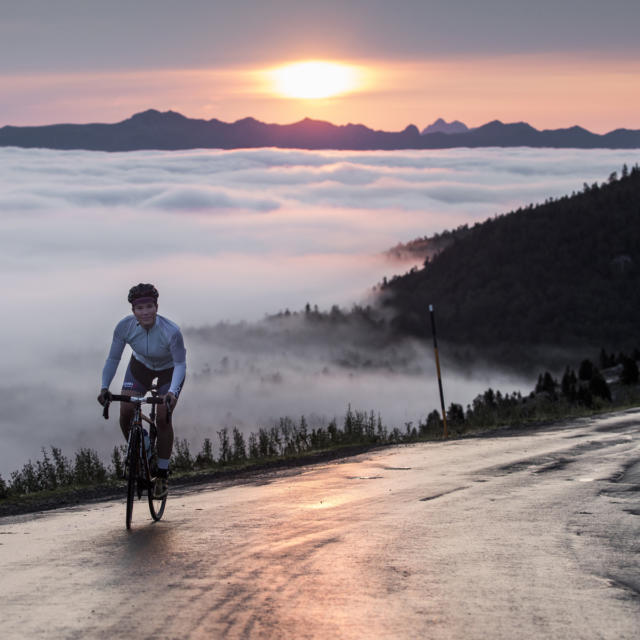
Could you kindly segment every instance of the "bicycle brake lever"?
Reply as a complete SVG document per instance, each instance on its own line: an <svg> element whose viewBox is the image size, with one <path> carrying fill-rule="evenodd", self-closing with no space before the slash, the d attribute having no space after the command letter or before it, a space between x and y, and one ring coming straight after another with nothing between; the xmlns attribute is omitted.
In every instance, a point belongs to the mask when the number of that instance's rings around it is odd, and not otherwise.
<svg viewBox="0 0 640 640"><path fill-rule="evenodd" d="M104 405L103 412L103 416L106 421L109 417L109 409L110 401L106 401Z"/></svg>

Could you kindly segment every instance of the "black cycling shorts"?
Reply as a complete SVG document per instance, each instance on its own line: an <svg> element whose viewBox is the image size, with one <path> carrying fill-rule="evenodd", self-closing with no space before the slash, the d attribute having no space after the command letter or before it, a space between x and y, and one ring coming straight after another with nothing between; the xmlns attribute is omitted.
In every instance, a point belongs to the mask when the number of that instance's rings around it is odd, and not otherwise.
<svg viewBox="0 0 640 640"><path fill-rule="evenodd" d="M122 387L122 391L132 391L143 394L149 391L153 383L153 380L157 378L157 388L159 395L164 395L168 392L172 378L174 367L158 371L149 368L132 356L126 370L124 381ZM177 396L183 387L184 378L179 386Z"/></svg>

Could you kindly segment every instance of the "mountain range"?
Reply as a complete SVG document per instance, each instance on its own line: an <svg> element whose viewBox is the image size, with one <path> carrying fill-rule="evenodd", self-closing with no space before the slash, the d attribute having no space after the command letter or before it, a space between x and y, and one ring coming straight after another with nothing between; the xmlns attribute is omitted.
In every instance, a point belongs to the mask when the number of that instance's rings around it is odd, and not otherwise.
<svg viewBox="0 0 640 640"><path fill-rule="evenodd" d="M538 130L524 122L506 124L496 120L471 130L459 122L448 123L440 119L421 132L413 124L398 132L374 130L360 124L335 125L331 123L307 118L296 123L285 125L263 123L253 118L245 118L229 124L218 120L191 119L173 111L161 112L151 109L114 124L61 124L38 126L5 126L0 129L0 146L11 146L27 148L78 149L109 151L126 151L148 149L171 150L199 148L214 148L225 149L267 147L314 149L360 150L433 149L461 147L514 147L518 146L564 148L640 148L640 130L618 129L600 136L578 126L552 130Z"/></svg>

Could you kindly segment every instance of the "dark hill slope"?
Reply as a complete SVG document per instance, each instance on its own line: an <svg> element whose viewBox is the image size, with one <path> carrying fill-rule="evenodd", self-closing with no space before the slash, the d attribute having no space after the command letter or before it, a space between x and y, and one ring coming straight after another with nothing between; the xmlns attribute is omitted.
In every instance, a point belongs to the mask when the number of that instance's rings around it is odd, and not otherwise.
<svg viewBox="0 0 640 640"><path fill-rule="evenodd" d="M608 184L587 186L582 193L513 212L455 232L453 242L418 270L393 279L383 288L386 293L385 302L393 313L392 325L398 333L422 336L429 335L428 304L436 304L439 332L443 340L483 350L514 354L527 347L600 348L621 349L637 345L640 332L640 169L636 166L630 173L625 170L619 180L612 176Z"/></svg>

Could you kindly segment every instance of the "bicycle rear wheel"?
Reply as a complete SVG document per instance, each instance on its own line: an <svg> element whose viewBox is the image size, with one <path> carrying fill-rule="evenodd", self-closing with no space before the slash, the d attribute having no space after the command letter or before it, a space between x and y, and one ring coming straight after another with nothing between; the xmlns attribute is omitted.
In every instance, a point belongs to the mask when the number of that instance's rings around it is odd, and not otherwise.
<svg viewBox="0 0 640 640"><path fill-rule="evenodd" d="M139 472L138 468L139 460L139 430L132 426L132 431L130 439L127 464L128 468L127 496L126 511L126 528L130 530L132 517L133 507L136 490L136 483Z"/></svg>

